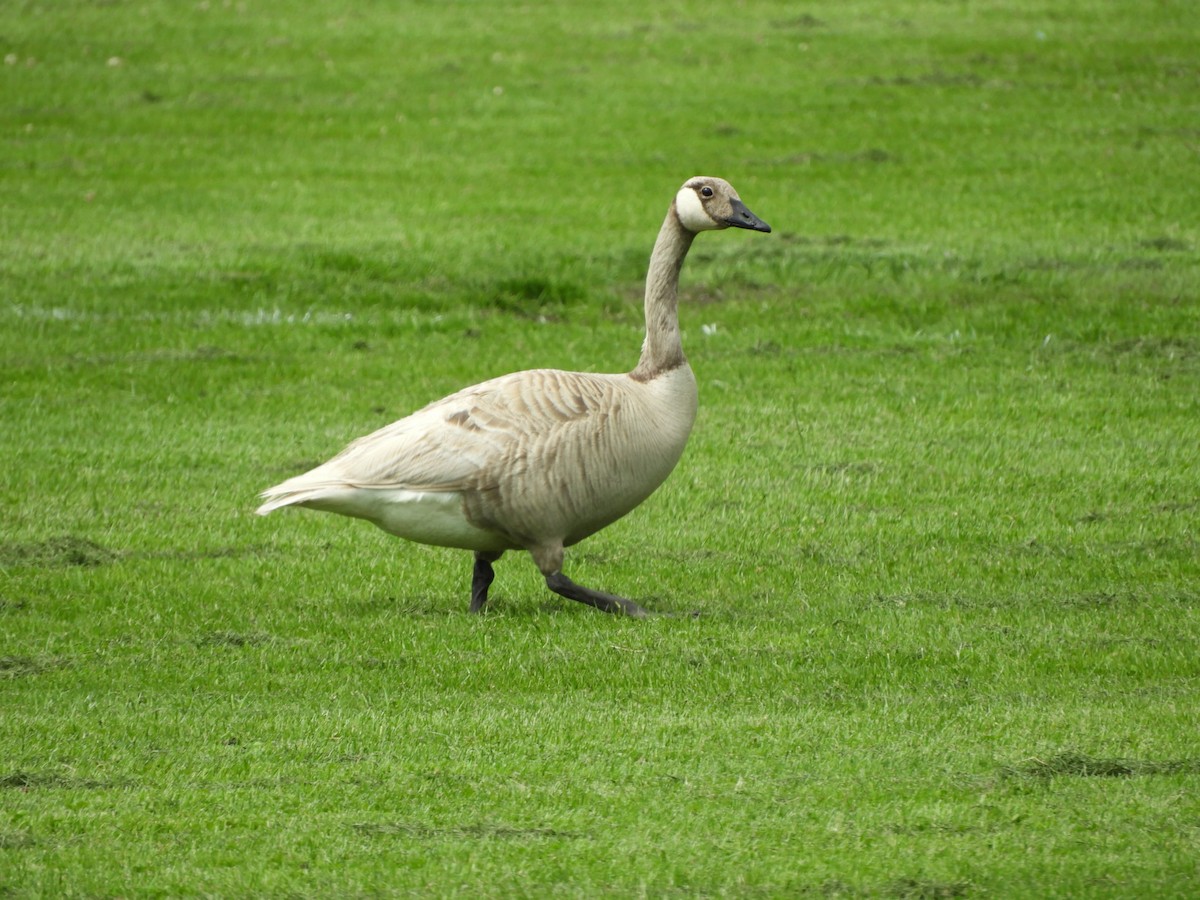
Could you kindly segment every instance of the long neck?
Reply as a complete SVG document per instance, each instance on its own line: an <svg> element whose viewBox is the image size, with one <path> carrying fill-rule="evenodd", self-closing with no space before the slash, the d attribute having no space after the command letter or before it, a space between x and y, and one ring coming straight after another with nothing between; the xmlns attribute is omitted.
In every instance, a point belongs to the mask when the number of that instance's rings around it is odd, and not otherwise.
<svg viewBox="0 0 1200 900"><path fill-rule="evenodd" d="M638 365L630 374L635 380L648 381L660 374L687 363L682 348L677 309L677 294L679 275L684 261L695 235L681 225L673 202L661 228L651 256L646 284L645 303L646 335Z"/></svg>

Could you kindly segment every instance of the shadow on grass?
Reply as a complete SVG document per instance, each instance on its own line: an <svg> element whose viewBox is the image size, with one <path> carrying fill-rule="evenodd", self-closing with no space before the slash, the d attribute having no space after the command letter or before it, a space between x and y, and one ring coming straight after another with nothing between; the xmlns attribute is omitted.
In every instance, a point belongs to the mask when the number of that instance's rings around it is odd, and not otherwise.
<svg viewBox="0 0 1200 900"><path fill-rule="evenodd" d="M48 789L91 790L116 788L128 786L128 782L120 782L81 778L54 773L19 770L0 777L0 790L5 789L23 790Z"/></svg>
<svg viewBox="0 0 1200 900"><path fill-rule="evenodd" d="M69 666L71 662L67 657L41 656L2 656L0 660L0 679L7 678L14 678L35 675Z"/></svg>
<svg viewBox="0 0 1200 900"><path fill-rule="evenodd" d="M170 549L136 552L121 552L110 549L89 539L71 535L63 535L36 542L0 542L0 567L60 568L77 567L96 567L123 559L207 560L244 557L262 557L274 552L272 548L262 544L202 549Z"/></svg>
<svg viewBox="0 0 1200 900"><path fill-rule="evenodd" d="M36 846L38 842L30 833L21 831L19 832L0 832L0 850L13 850L28 849Z"/></svg>
<svg viewBox="0 0 1200 900"><path fill-rule="evenodd" d="M555 829L533 827L529 828L482 824L442 827L434 827L414 823L395 822L391 823L355 823L352 827L356 832L367 835L400 835L426 839L455 838L530 840L553 838L572 839L586 839L586 834Z"/></svg>
<svg viewBox="0 0 1200 900"><path fill-rule="evenodd" d="M269 644L274 641L273 635L262 632L243 633L223 630L208 633L200 637L197 641L197 645L203 647L232 647L236 648Z"/></svg>
<svg viewBox="0 0 1200 900"><path fill-rule="evenodd" d="M118 554L88 539L68 535L51 538L45 541L28 543L8 542L0 544L0 566L21 566L50 568L80 566L85 567L94 567L113 561Z"/></svg>
<svg viewBox="0 0 1200 900"><path fill-rule="evenodd" d="M1014 766L1001 766L1001 773L1006 776L1044 779L1063 776L1084 777L1130 777L1154 775L1189 774L1200 773L1200 759L1189 759L1158 761L1121 758L1099 758L1068 750L1045 759L1034 757Z"/></svg>
<svg viewBox="0 0 1200 900"><path fill-rule="evenodd" d="M908 900L939 900L964 897L968 896L970 885L964 882L935 882L918 879L904 878L889 883L883 886L880 892L882 896L901 898Z"/></svg>

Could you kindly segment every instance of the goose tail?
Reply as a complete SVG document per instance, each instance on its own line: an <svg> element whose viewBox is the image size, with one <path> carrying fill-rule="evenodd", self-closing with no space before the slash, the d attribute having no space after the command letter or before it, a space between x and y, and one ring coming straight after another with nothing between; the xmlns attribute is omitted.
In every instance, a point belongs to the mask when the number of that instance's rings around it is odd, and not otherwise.
<svg viewBox="0 0 1200 900"><path fill-rule="evenodd" d="M279 508L302 503L312 495L313 491L299 491L287 488L283 484L263 491L260 495L260 499L264 501L255 511L259 516L264 516Z"/></svg>
<svg viewBox="0 0 1200 900"><path fill-rule="evenodd" d="M304 506L309 505L318 506L319 501L344 492L347 485L323 479L319 481L309 480L306 475L294 478L267 489L260 494L260 499L264 501L256 510L257 515L266 515L279 508L296 505Z"/></svg>

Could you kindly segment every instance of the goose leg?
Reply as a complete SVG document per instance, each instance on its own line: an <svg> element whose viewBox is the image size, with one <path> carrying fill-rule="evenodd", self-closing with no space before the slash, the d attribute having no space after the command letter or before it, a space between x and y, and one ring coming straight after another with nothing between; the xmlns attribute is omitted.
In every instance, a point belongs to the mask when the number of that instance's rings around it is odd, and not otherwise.
<svg viewBox="0 0 1200 900"><path fill-rule="evenodd" d="M609 613L628 615L635 618L645 618L648 614L646 610L632 601L613 595L589 589L574 582L562 573L562 566L564 558L564 548L560 541L527 548L545 579L548 588L558 595L580 602Z"/></svg>
<svg viewBox="0 0 1200 900"><path fill-rule="evenodd" d="M550 590L564 597L584 603L609 613L622 614L637 618L646 618L648 614L646 610L634 602L617 596L590 589L575 583L560 571L545 576L546 583Z"/></svg>
<svg viewBox="0 0 1200 900"><path fill-rule="evenodd" d="M489 588L494 578L492 563L499 559L501 553L494 553L476 552L472 582L470 612L475 613L482 613L487 601Z"/></svg>

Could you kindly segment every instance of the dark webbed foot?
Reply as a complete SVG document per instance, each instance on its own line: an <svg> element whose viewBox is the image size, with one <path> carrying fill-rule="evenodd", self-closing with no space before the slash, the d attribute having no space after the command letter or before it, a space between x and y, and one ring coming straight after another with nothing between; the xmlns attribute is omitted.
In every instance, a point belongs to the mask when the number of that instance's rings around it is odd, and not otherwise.
<svg viewBox="0 0 1200 900"><path fill-rule="evenodd" d="M609 613L626 615L636 618L645 618L649 615L646 610L634 602L617 596L593 590L576 584L560 571L544 577L550 590L564 597L580 602Z"/></svg>

